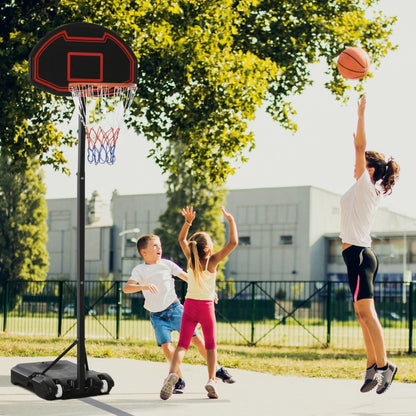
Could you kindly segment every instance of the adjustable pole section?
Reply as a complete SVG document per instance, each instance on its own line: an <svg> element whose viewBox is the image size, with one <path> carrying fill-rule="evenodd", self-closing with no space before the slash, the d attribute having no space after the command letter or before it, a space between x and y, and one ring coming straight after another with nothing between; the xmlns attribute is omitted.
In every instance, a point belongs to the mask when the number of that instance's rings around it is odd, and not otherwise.
<svg viewBox="0 0 416 416"><path fill-rule="evenodd" d="M85 336L85 289L84 285L85 279L85 268L84 264L85 258L85 139L86 133L82 120L85 119L85 110L86 112L85 102L86 98L82 97L83 102L81 107L83 114L80 113L78 119L78 161L77 194L77 374L78 388L83 392L85 385L86 363Z"/></svg>

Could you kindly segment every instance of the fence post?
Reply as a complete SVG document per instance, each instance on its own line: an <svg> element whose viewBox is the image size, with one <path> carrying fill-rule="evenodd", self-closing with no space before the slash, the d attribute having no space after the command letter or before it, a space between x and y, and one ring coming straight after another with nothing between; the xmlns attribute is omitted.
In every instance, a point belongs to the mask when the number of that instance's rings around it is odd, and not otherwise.
<svg viewBox="0 0 416 416"><path fill-rule="evenodd" d="M62 334L62 330L63 312L63 281L59 281L58 284L58 336L59 338Z"/></svg>
<svg viewBox="0 0 416 416"><path fill-rule="evenodd" d="M7 281L6 280L4 288L3 301L4 306L3 317L3 332L7 331L6 330L7 324L7 318L9 302L9 295L8 297L9 291L9 282Z"/></svg>
<svg viewBox="0 0 416 416"><path fill-rule="evenodd" d="M409 287L408 309L408 313L409 331L409 339L408 354L412 354L413 350L412 346L413 340L413 309L414 295L414 291L413 282L410 282Z"/></svg>
<svg viewBox="0 0 416 416"><path fill-rule="evenodd" d="M327 318L327 346L329 346L331 341L331 332L332 312L332 282L328 280L327 291L327 302L326 306Z"/></svg>
<svg viewBox="0 0 416 416"><path fill-rule="evenodd" d="M252 296L251 295L252 306L252 310L251 329L251 345L254 345L254 336L255 326L254 328L255 322L255 282L251 282Z"/></svg>
<svg viewBox="0 0 416 416"><path fill-rule="evenodd" d="M121 282L116 280L117 305L116 303L116 337L117 341L119 339L120 327L121 313L122 297Z"/></svg>

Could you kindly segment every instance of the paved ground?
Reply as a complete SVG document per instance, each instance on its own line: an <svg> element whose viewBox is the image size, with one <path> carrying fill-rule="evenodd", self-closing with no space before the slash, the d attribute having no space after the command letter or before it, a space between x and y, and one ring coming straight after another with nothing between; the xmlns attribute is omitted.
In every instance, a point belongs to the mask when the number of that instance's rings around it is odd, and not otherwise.
<svg viewBox="0 0 416 416"><path fill-rule="evenodd" d="M219 400L209 400L203 387L206 380L206 367L184 365L183 370L187 383L186 392L182 395L173 395L168 401L162 401L159 397L160 388L168 369L167 364L146 362L127 359L88 359L89 369L107 373L115 380L115 385L110 394L77 399L46 401L25 388L10 383L10 371L16 364L53 360L56 357L39 359L16 357L8 358L0 356L0 415L5 416L127 416L145 415L160 416L213 416L217 415L232 416L258 415L319 416L416 416L416 385L394 382L388 391L382 395L377 395L375 391L365 394L359 393L360 381L356 380L309 379L303 378L275 376L260 373L237 370L231 370L238 382L231 385L218 382ZM73 361L70 357L64 359Z"/></svg>

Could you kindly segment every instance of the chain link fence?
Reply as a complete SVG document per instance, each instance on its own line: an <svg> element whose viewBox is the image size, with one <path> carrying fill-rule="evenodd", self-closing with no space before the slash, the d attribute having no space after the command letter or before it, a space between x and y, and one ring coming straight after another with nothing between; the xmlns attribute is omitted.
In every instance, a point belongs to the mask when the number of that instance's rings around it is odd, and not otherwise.
<svg viewBox="0 0 416 416"><path fill-rule="evenodd" d="M312 281L227 281L218 283L218 302L216 306L218 343L242 345L264 345L302 347L310 346L344 348L363 348L361 330L355 316L348 285L344 282ZM76 338L77 281L10 281L0 287L0 329L5 333L33 336L67 337ZM143 307L144 301L142 293L126 294L122 292L124 281L85 281L85 334L87 338L150 341L155 339L147 311ZM414 349L413 332L414 283L392 282L375 282L376 306L384 331L387 350L412 353ZM182 280L176 280L176 288L179 298L184 301L187 286Z"/></svg>

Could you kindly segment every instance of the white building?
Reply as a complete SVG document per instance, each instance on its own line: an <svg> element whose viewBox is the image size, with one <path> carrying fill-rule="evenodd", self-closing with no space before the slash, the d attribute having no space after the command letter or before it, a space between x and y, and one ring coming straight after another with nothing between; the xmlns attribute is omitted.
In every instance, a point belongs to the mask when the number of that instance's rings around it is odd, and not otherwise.
<svg viewBox="0 0 416 416"><path fill-rule="evenodd" d="M340 195L311 186L232 190L227 194L227 208L235 217L239 230L240 244L229 257L225 273L227 278L231 277L235 280L325 280L346 274L346 269L342 262L340 242L338 237L340 218L339 202ZM158 218L165 211L167 202L165 194L129 195L114 194L111 203L111 210L95 195L87 202L85 280L92 280L112 274L126 281L133 266L140 261L135 244L138 228L141 234L150 233L159 226ZM392 276L403 275L403 270L410 270L416 275L416 235L414 219L380 208L373 227L375 246L381 254L382 271ZM50 256L49 278L63 276L76 281L76 199L47 200L49 215L48 249Z"/></svg>

